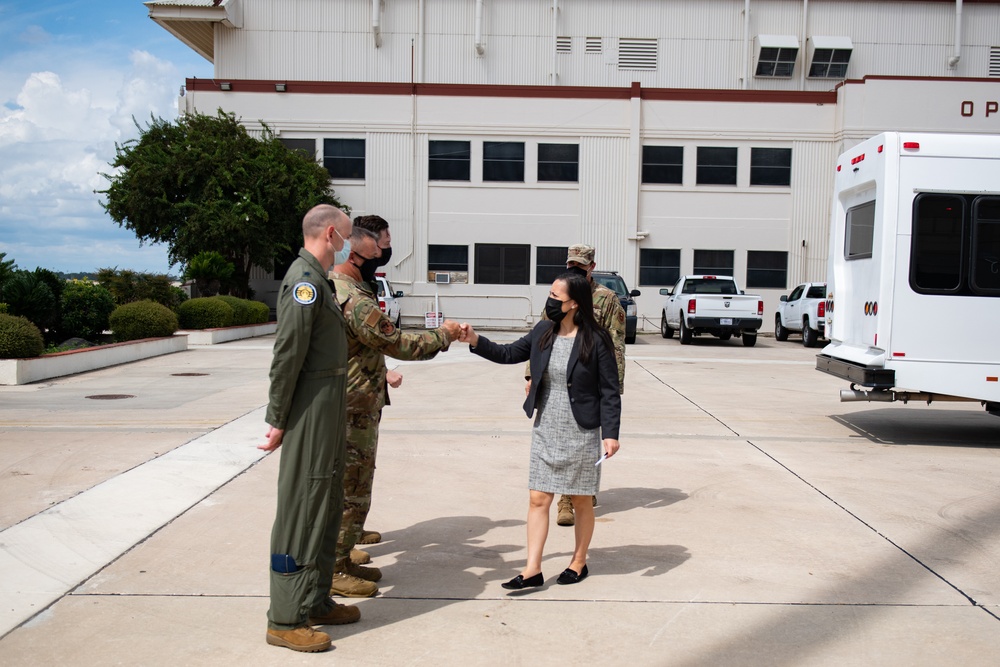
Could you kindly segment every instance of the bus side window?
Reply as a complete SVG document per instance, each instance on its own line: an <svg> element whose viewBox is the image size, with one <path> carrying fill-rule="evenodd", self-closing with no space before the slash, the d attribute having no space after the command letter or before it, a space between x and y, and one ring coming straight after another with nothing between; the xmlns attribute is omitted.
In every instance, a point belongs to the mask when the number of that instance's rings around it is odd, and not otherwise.
<svg viewBox="0 0 1000 667"><path fill-rule="evenodd" d="M929 294L956 293L963 289L963 270L967 233L965 225L965 198L955 195L919 194L914 200L912 221L910 275L911 286L916 292Z"/></svg>
<svg viewBox="0 0 1000 667"><path fill-rule="evenodd" d="M973 292L981 295L1000 296L1000 197L984 197L976 198L973 208L972 252L971 253L972 263L970 275Z"/></svg>

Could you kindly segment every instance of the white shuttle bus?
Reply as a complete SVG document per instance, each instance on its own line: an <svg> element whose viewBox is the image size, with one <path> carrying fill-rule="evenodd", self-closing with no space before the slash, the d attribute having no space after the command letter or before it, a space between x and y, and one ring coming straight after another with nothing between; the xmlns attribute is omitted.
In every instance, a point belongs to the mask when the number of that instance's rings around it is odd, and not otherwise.
<svg viewBox="0 0 1000 667"><path fill-rule="evenodd" d="M992 414L1000 416L1000 158L1000 136L915 133L883 133L853 147L838 159L832 217L825 332L831 341L817 357L817 369L851 382L850 388L841 392L841 401L978 401Z"/></svg>

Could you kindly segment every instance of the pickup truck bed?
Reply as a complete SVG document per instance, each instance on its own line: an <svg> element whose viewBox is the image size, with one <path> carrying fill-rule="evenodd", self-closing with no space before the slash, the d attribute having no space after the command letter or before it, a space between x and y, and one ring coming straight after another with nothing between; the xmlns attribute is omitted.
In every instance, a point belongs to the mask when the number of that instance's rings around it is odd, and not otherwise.
<svg viewBox="0 0 1000 667"><path fill-rule="evenodd" d="M743 294L732 277L723 276L695 275L682 277L673 288L660 290L667 298L661 318L661 335L665 338L671 338L676 329L682 345L690 344L693 336L701 334L711 334L725 341L733 336L741 337L745 346L755 346L758 331L762 325L763 301L757 296Z"/></svg>

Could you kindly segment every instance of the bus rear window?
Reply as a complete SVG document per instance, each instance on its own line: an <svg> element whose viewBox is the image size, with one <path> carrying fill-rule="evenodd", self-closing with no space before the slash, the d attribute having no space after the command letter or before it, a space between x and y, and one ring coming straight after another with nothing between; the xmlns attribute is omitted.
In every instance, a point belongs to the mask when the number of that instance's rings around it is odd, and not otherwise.
<svg viewBox="0 0 1000 667"><path fill-rule="evenodd" d="M1000 197L980 197L975 202L973 216L971 281L973 290L977 294L1000 295Z"/></svg>
<svg viewBox="0 0 1000 667"><path fill-rule="evenodd" d="M875 201L871 201L848 209L846 217L845 258L849 260L868 258L872 257L874 229Z"/></svg>

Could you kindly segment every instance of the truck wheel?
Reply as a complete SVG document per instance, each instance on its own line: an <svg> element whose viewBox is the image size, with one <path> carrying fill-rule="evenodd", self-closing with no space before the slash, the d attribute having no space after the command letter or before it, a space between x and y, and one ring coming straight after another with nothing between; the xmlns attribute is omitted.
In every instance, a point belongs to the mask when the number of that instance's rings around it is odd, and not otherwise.
<svg viewBox="0 0 1000 667"><path fill-rule="evenodd" d="M679 340L682 345L687 345L691 343L692 339L692 334L690 329L686 326L683 319L681 316L679 326Z"/></svg>
<svg viewBox="0 0 1000 667"><path fill-rule="evenodd" d="M673 329L668 325L665 313L665 311L661 316L660 332L662 337L667 339L672 338L673 334Z"/></svg>
<svg viewBox="0 0 1000 667"><path fill-rule="evenodd" d="M751 331L746 331L742 333L742 342L745 347L752 347L756 344L758 335L756 331L750 332Z"/></svg>
<svg viewBox="0 0 1000 667"><path fill-rule="evenodd" d="M775 337L776 341L787 341L789 333L789 330L782 325L780 315L776 314L775 319Z"/></svg>
<svg viewBox="0 0 1000 667"><path fill-rule="evenodd" d="M802 338L804 346L810 348L817 346L818 336L818 331L810 327L808 320L804 320L803 323Z"/></svg>
<svg viewBox="0 0 1000 667"><path fill-rule="evenodd" d="M633 334L633 335L625 337L625 343L628 344L634 344L636 341L636 334Z"/></svg>

